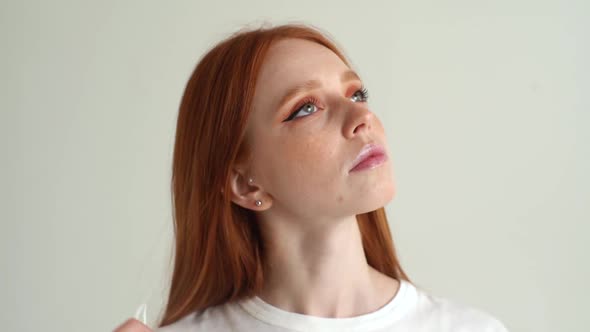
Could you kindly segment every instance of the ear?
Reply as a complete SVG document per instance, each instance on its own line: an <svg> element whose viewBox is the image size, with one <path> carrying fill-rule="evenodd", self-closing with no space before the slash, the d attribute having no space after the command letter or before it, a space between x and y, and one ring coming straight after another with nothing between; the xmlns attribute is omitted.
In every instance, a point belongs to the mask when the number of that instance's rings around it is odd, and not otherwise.
<svg viewBox="0 0 590 332"><path fill-rule="evenodd" d="M246 173L246 172L238 168L232 168L230 176L231 199L234 203L250 210L261 211L268 209L271 205L271 201L269 197L256 182L255 180L251 183L248 182L249 178ZM259 206L255 205L256 200L259 200L263 203Z"/></svg>

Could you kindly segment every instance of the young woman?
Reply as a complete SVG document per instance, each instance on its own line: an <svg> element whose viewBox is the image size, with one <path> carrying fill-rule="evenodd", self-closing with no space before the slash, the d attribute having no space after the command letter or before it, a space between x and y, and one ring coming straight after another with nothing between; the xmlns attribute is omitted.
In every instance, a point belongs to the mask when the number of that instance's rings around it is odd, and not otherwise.
<svg viewBox="0 0 590 332"><path fill-rule="evenodd" d="M497 319L484 311L429 294L412 283L401 267L394 248L384 208L395 194L392 160L382 124L369 107L367 89L340 49L319 29L301 23L238 31L218 44L202 58L189 80L180 106L174 152L172 181L175 227L175 263L167 306L156 332L213 331L472 331L507 332L506 327ZM116 331L150 331L144 324L130 318Z"/></svg>

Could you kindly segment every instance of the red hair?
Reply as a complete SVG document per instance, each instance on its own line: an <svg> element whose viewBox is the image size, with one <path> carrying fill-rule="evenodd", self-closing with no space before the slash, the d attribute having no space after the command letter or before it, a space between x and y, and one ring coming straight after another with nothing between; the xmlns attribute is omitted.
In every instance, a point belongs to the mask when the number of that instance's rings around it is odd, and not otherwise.
<svg viewBox="0 0 590 332"><path fill-rule="evenodd" d="M159 327L169 325L194 311L256 295L264 284L263 261L264 248L254 212L231 202L230 171L234 163L250 157L249 148L244 135L258 74L271 43L284 38L299 38L318 43L330 49L351 67L344 55L328 37L317 28L301 24L286 24L270 28L238 31L216 45L202 57L189 79L180 104L174 148L171 183L175 240L174 265L168 300ZM356 216L367 261L375 269L393 278L410 281L401 267L395 251L384 207Z"/></svg>

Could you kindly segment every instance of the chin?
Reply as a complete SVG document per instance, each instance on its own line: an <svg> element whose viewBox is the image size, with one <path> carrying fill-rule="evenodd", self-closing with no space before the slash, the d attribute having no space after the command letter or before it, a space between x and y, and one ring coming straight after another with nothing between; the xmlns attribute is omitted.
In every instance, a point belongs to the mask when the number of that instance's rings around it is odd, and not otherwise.
<svg viewBox="0 0 590 332"><path fill-rule="evenodd" d="M390 184L379 186L375 189L378 189L363 197L359 197L359 202L363 205L359 207L359 211L356 213L358 214L370 212L378 209L384 207L394 199L396 193L394 184L390 182Z"/></svg>

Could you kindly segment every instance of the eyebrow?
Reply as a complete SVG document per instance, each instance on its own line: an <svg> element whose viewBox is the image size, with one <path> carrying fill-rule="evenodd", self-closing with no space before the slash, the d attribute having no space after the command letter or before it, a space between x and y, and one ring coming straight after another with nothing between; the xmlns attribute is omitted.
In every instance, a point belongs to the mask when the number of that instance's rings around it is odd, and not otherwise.
<svg viewBox="0 0 590 332"><path fill-rule="evenodd" d="M281 99L276 109L281 109L284 105L286 103L297 95L301 93L321 87L322 83L318 80L310 80L300 84L299 84L289 89ZM342 73L341 78L342 83L353 80L361 80L357 73L350 69Z"/></svg>

